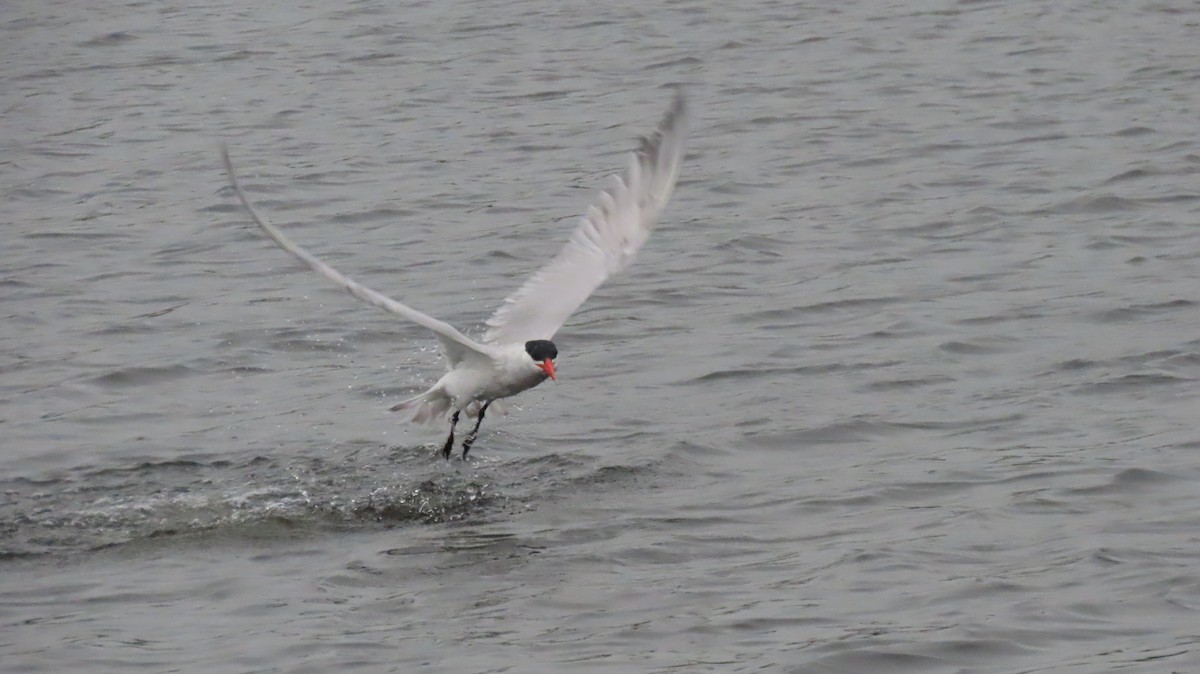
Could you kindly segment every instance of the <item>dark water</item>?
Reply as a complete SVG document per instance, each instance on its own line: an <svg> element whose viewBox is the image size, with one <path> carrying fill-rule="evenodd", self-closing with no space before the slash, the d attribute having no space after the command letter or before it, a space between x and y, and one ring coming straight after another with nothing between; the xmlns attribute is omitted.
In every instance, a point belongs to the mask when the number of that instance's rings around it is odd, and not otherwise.
<svg viewBox="0 0 1200 674"><path fill-rule="evenodd" d="M0 665L11 672L373 672L754 671L758 672L1200 672L1200 126L1200 8L1191 2L1021 2L815 3L354 2L347 4L9 3L0 19ZM595 190L666 107L671 84L687 84L694 104L693 142L676 198L636 267L601 290L560 334L560 383L543 385L486 423L470 465L437 460L443 429L403 428L385 409L441 372L430 335L352 300L258 236L225 186L215 142L226 139L254 199L298 240L354 277L470 330L531 270L557 250Z"/></svg>

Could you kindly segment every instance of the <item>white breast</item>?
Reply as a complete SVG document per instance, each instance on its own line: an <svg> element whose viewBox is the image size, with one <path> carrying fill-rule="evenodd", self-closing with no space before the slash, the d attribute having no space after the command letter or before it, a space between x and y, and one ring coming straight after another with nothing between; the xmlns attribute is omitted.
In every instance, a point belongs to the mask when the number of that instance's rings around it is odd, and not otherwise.
<svg viewBox="0 0 1200 674"><path fill-rule="evenodd" d="M439 381L449 396L455 400L455 407L461 408L473 400L492 400L512 396L536 386L548 378L525 351L523 345L507 345L494 350L490 364L482 359L461 363Z"/></svg>

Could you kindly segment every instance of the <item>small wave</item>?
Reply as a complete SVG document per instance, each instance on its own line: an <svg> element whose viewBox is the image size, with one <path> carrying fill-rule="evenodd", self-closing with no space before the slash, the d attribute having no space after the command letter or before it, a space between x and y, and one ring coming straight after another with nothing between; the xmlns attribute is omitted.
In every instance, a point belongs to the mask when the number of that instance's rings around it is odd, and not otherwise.
<svg viewBox="0 0 1200 674"><path fill-rule="evenodd" d="M1191 309L1197 306L1197 302L1183 299L1177 299L1170 301L1158 303L1139 304L1108 310L1096 315L1096 320L1108 323L1121 323L1132 322L1167 313L1183 310Z"/></svg>
<svg viewBox="0 0 1200 674"><path fill-rule="evenodd" d="M681 66L692 66L704 64L702 60L698 58L689 56L676 59L661 61L646 65L642 69L645 71L670 68L677 68Z"/></svg>
<svg viewBox="0 0 1200 674"><path fill-rule="evenodd" d="M1131 495L1158 488L1167 483L1182 481L1189 479L1155 470L1134 467L1122 470L1112 476L1110 480L1103 484L1065 489L1061 490L1064 494L1075 496L1090 495Z"/></svg>
<svg viewBox="0 0 1200 674"><path fill-rule="evenodd" d="M955 380L951 377L942 375L935 375L935 376L878 381L867 385L866 389L870 391L884 392L893 391L901 391L914 389L932 385L951 383Z"/></svg>
<svg viewBox="0 0 1200 674"><path fill-rule="evenodd" d="M1104 364L1095 360L1078 358L1074 358L1057 363L1046 371L1041 373L1042 376L1047 376L1056 375L1063 372L1078 372L1086 370L1094 369Z"/></svg>
<svg viewBox="0 0 1200 674"><path fill-rule="evenodd" d="M820 444L836 444L861 442L880 437L894 434L904 429L896 425L859 419L845 421L839 421L813 428L800 429L782 433L752 434L747 438L753 444L764 448L793 450L802 448L807 445Z"/></svg>
<svg viewBox="0 0 1200 674"><path fill-rule="evenodd" d="M1124 393L1135 390L1182 384L1194 381L1193 379L1158 373L1147 373L1145 374L1131 374L1117 377L1098 382L1081 385L1076 390L1082 393L1100 394L1119 393Z"/></svg>
<svg viewBox="0 0 1200 674"><path fill-rule="evenodd" d="M1019 347L1020 343L1017 339L1005 337L992 337L990 338L979 338L972 340L953 340L945 342L939 345L939 349L948 353L963 355L977 355L1010 352Z"/></svg>
<svg viewBox="0 0 1200 674"><path fill-rule="evenodd" d="M822 658L808 663L806 671L835 673L850 672L888 672L892 674L932 674L962 672L961 666L950 660L887 650L881 647L875 648L860 648ZM849 647L843 644L842 648Z"/></svg>
<svg viewBox="0 0 1200 674"><path fill-rule="evenodd" d="M1099 214L1125 212L1139 208L1141 204L1138 200L1121 197L1110 194L1103 195L1079 197L1040 208L1030 212L1031 215Z"/></svg>
<svg viewBox="0 0 1200 674"><path fill-rule="evenodd" d="M1120 137L1130 137L1153 134L1158 132L1156 130L1150 127L1142 126L1133 126L1131 127L1127 127L1117 131L1113 135Z"/></svg>
<svg viewBox="0 0 1200 674"><path fill-rule="evenodd" d="M78 45L84 47L102 47L119 45L139 39L136 35L125 31L114 31L82 42Z"/></svg>
<svg viewBox="0 0 1200 674"><path fill-rule="evenodd" d="M1103 182L1106 185L1123 182L1161 175L1160 173L1145 169L1138 168L1125 171L1109 178Z"/></svg>
<svg viewBox="0 0 1200 674"><path fill-rule="evenodd" d="M181 379L197 374L197 371L189 367L181 365L134 367L123 368L95 377L92 381L98 385L106 387L118 388L148 385Z"/></svg>
<svg viewBox="0 0 1200 674"><path fill-rule="evenodd" d="M418 216L420 212L410 209L381 207L370 210L331 216L328 221L337 224L358 224L362 223L387 222L412 218Z"/></svg>
<svg viewBox="0 0 1200 674"><path fill-rule="evenodd" d="M840 372L851 372L887 368L900 364L900 361L881 361L879 362L844 363L833 363L818 365L774 368L748 367L718 370L712 371L681 382L683 384L705 384L717 381L736 379L754 379L768 377L773 379L783 376L812 376Z"/></svg>

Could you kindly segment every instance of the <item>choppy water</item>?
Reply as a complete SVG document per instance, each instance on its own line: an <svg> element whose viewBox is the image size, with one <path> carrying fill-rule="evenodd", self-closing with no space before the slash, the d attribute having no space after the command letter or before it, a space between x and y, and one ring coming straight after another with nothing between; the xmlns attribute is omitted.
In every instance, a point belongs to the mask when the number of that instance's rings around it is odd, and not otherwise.
<svg viewBox="0 0 1200 674"><path fill-rule="evenodd" d="M996 672L1200 672L1200 144L1200 10L1193 3L1099 2L739 3L368 2L342 4L9 3L0 19L0 331L0 669L15 672L561 672L565 671ZM695 111L691 149L675 200L635 268L603 288L559 337L561 379L522 396L508 417L488 418L470 466L436 458L443 430L400 427L385 408L439 374L434 339L337 291L260 237L236 205L220 169L215 142L227 139L253 198L299 241L358 279L473 331L498 301L559 246L594 191L663 112L670 84L688 85Z"/></svg>

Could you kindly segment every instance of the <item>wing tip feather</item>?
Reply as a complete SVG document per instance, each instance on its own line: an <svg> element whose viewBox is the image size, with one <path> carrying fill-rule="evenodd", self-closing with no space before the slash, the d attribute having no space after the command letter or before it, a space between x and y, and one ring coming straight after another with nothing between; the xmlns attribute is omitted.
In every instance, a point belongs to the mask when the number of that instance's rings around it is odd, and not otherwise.
<svg viewBox="0 0 1200 674"><path fill-rule="evenodd" d="M674 86L674 95L667 111L653 132L638 139L625 172L613 174L610 178L611 187L601 191L596 201L589 205L578 227L572 235L564 252L578 246L584 251L604 255L606 251L598 239L604 237L605 224L615 216L621 204L633 197L635 210L644 207L636 193L644 191L656 202L643 226L649 227L670 194L683 157L688 113L687 95L684 86ZM561 254L533 275L505 300L485 322L488 327L483 339L487 343L513 339L509 319L518 314L520 307L516 306L530 295L536 285L547 278L545 271L559 262ZM595 287L603 283L611 274L629 264L646 235L637 237L639 243L629 250L629 237L622 234L617 250L607 252L616 256L616 268L612 268L613 260L601 265Z"/></svg>

